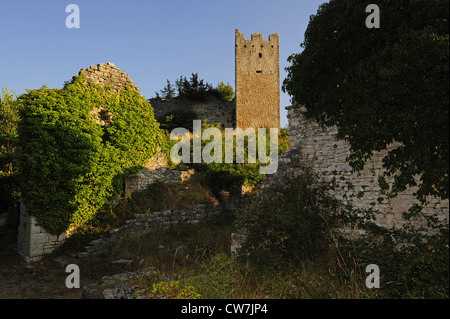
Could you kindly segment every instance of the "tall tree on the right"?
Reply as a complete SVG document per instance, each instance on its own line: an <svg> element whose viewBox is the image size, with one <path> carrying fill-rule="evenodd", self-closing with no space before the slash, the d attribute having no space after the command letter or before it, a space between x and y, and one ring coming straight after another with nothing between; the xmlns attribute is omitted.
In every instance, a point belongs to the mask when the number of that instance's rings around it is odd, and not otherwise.
<svg viewBox="0 0 450 319"><path fill-rule="evenodd" d="M394 184L392 190L394 194L416 184L415 177L420 176L416 197L423 201L429 194L445 199L449 197L449 23L449 0L379 0L376 4L379 9L379 27L373 27L375 11L366 10L372 1L350 0L332 0L319 7L317 14L312 16L306 31L301 53L291 55L287 60L292 64L286 68L288 75L283 84L283 90L291 95L294 102L307 106L306 116L328 126L338 126L338 138L345 138L351 145L351 165L358 169L363 167L366 159L370 158L373 152L383 150L394 141L400 144L382 159L388 175L394 175Z"/></svg>

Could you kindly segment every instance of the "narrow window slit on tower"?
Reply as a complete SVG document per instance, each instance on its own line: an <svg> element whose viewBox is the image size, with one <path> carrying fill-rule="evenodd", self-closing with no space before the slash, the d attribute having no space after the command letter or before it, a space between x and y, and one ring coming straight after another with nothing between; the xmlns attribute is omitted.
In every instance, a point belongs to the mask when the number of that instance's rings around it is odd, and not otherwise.
<svg viewBox="0 0 450 319"><path fill-rule="evenodd" d="M259 58L262 58L262 53L259 53Z"/></svg>
<svg viewBox="0 0 450 319"><path fill-rule="evenodd" d="M258 70L255 72L261 74L262 72L262 70Z"/></svg>

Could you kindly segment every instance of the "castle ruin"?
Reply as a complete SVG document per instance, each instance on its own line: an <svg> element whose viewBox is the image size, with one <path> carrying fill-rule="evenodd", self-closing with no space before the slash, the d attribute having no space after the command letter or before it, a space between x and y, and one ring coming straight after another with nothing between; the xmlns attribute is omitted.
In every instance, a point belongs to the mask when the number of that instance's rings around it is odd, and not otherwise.
<svg viewBox="0 0 450 319"><path fill-rule="evenodd" d="M169 112L184 111L188 109L193 110L199 118L213 124L221 124L222 128L231 127L237 127L242 129L251 128L280 128L280 82L279 59L279 33L271 34L268 40L263 40L263 34L253 33L250 40L245 40L245 35L236 29L235 34L235 98L232 102L223 101L212 96L204 101L193 101L184 97L180 97L151 104L155 113L155 117L160 118Z"/></svg>
<svg viewBox="0 0 450 319"><path fill-rule="evenodd" d="M402 213L414 202L413 190L409 189L394 198L386 198L379 202L382 192L377 182L378 178L384 171L381 160L384 152L375 154L362 172L357 173L353 172L347 161L350 147L347 142L336 139L336 128L322 128L315 122L304 117L302 108L298 106L287 107L288 113L291 148L279 159L280 165L277 173L264 180L261 186L261 191L268 187L284 183L286 178L298 176L305 165L309 165L317 174L320 179L327 181L334 179L342 186L332 195L339 199L351 198L352 203L356 209L372 208L378 211L378 219L381 226L388 227L403 225ZM186 99L177 99L162 102L153 106L156 115L171 111L184 110L189 107L196 111L200 119L208 119L210 123L220 123L223 127L256 128L280 128L279 34L271 34L268 41L263 40L262 34L252 34L251 40L245 40L245 35L236 30L236 57L236 96L234 101L226 102L212 98L205 102L195 102L183 103ZM45 253L49 253L64 241L66 235L54 236L49 234L37 224L35 218L27 212L25 205L21 202L18 242L18 251L28 260L37 260ZM125 191L129 193L145 187L156 180L175 182L188 178L192 172L174 171L167 170L163 156L159 155L150 160L149 164L134 177L127 181ZM128 85L138 90L127 74L110 62L79 71L86 77L88 83L97 83L103 86L110 86L113 92L119 91ZM448 209L449 205L448 200L434 200L424 209L427 213L435 215L439 220L448 223ZM97 120L102 125L107 125L113 116L105 109L98 109L92 114L93 120ZM350 189L345 187L350 183L354 186Z"/></svg>

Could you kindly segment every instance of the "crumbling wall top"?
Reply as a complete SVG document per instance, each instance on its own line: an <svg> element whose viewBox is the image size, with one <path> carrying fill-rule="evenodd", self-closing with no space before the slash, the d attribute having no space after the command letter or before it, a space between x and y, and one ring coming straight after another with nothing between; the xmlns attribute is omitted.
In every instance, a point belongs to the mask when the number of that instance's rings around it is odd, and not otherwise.
<svg viewBox="0 0 450 319"><path fill-rule="evenodd" d="M138 86L134 85L128 74L118 68L111 62L107 62L107 64L102 64L92 65L86 69L84 68L79 71L79 75L84 75L88 83L95 83L99 84L104 87L110 85L113 92L121 91L127 84L131 86L139 92Z"/></svg>

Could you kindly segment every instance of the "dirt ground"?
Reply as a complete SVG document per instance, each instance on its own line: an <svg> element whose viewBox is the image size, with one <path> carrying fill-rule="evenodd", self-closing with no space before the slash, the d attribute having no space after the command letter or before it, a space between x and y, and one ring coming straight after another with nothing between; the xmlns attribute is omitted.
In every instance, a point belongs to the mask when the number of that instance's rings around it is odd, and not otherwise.
<svg viewBox="0 0 450 319"><path fill-rule="evenodd" d="M96 278L84 278L80 275L80 284L81 288L68 289L65 284L66 277L70 274L65 272L65 267L52 261L51 257L43 259L37 262L27 264L15 251L15 234L8 232L0 235L0 299L79 299L82 295L82 286L95 282Z"/></svg>

